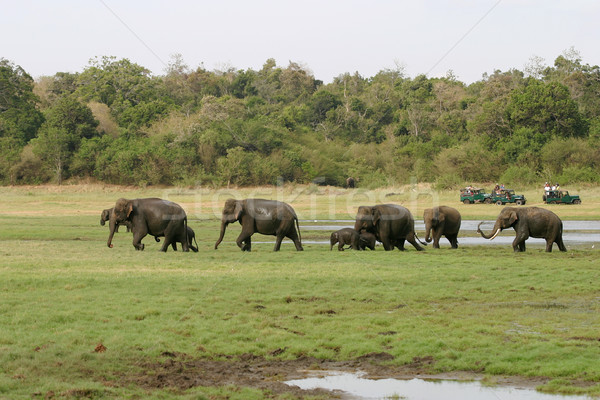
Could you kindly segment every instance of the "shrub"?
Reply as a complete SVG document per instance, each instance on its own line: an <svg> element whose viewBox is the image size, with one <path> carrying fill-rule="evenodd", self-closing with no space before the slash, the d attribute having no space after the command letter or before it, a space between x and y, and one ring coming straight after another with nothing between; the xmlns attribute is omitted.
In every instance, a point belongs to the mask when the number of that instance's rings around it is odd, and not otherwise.
<svg viewBox="0 0 600 400"><path fill-rule="evenodd" d="M464 182L458 174L454 173L447 173L440 176L436 179L435 184L435 189L438 190L453 189L457 189L463 186Z"/></svg>
<svg viewBox="0 0 600 400"><path fill-rule="evenodd" d="M532 169L528 167L524 166L510 166L500 177L500 181L511 186L525 186L534 184L539 181L539 177L536 172Z"/></svg>
<svg viewBox="0 0 600 400"><path fill-rule="evenodd" d="M564 167L562 173L557 177L557 181L563 186L568 184L577 183L600 183L600 174L596 171L590 167Z"/></svg>

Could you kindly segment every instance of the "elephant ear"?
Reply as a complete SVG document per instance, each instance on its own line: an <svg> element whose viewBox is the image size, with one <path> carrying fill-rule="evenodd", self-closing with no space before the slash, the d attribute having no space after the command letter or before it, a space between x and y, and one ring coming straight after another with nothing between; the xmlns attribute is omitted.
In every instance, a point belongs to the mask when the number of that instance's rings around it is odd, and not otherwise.
<svg viewBox="0 0 600 400"><path fill-rule="evenodd" d="M133 202L129 202L127 205L127 218L128 220L130 216L133 211Z"/></svg>
<svg viewBox="0 0 600 400"><path fill-rule="evenodd" d="M234 211L235 220L239 220L241 217L243 213L243 206L241 201L237 201L235 206Z"/></svg>
<svg viewBox="0 0 600 400"><path fill-rule="evenodd" d="M512 211L509 215L509 225L511 226L518 220L518 216L516 211Z"/></svg>
<svg viewBox="0 0 600 400"><path fill-rule="evenodd" d="M373 225L376 227L381 217L381 212L375 207L373 207L371 212L372 216Z"/></svg>

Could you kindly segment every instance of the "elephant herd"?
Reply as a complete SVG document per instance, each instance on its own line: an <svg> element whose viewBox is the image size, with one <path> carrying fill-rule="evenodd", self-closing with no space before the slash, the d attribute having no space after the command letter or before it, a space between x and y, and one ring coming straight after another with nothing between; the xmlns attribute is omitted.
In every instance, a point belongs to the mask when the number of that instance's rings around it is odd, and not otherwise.
<svg viewBox="0 0 600 400"><path fill-rule="evenodd" d="M198 251L194 230L188 226L187 215L181 206L173 202L157 198L134 199L130 200L122 198L116 201L115 207L102 211L100 225L109 222L110 229L107 246L112 248L112 238L120 225L125 225L133 235L133 245L136 250L145 250L141 240L147 235L154 236L156 242L160 242L160 237L165 237L160 251L166 252L170 245L175 251L179 242L183 251ZM403 206L392 204L381 204L373 206L360 206L357 213L354 228L344 228L332 233L330 239L330 251L337 242L340 252L347 245L356 250L374 249L377 240L387 252L396 248L403 251L406 240L419 252L425 249L420 245L427 245L419 239L414 229L415 223L411 212ZM220 234L214 246L216 250L224 237L227 225L238 221L243 229L235 242L242 251L251 251L251 238L254 233L276 236L274 251L279 251L283 238L288 237L294 244L298 252L303 250L298 218L294 210L289 204L278 201L252 198L243 200L227 199L222 212ZM515 252L525 251L525 241L530 237L546 239L546 252L551 252L553 243L557 244L560 251L566 251L562 238L563 227L560 218L550 210L536 207L505 207L496 220L492 234L485 234L478 225L477 231L484 239L494 239L501 231L512 227L517 233L512 245ZM458 247L458 235L461 224L461 214L455 209L446 205L426 209L423 216L426 232L425 242L433 242L433 248L439 248L440 237L445 236L454 250Z"/></svg>

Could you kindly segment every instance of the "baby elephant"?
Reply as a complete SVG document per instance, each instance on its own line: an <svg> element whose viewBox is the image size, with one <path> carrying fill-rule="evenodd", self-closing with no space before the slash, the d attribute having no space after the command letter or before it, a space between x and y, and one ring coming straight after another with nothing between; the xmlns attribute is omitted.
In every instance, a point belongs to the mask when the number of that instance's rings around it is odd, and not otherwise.
<svg viewBox="0 0 600 400"><path fill-rule="evenodd" d="M365 248L369 248L371 250L375 250L376 240L376 239L375 235L369 232L363 231L359 234L359 250L365 250Z"/></svg>
<svg viewBox="0 0 600 400"><path fill-rule="evenodd" d="M332 250L334 245L338 242L338 250L343 251L345 245L349 245L351 249L358 250L364 250L366 246L373 250L375 246L375 236L369 233L361 233L361 234L352 228L344 228L330 234L330 250Z"/></svg>
<svg viewBox="0 0 600 400"><path fill-rule="evenodd" d="M112 214L114 208L113 208L102 210L100 223L103 227L104 226L106 221L107 223L110 219L110 215ZM125 225L127 228L127 232L131 232L131 223L130 221L126 221L122 223L117 223L115 228L115 232L118 232L118 229L120 225Z"/></svg>
<svg viewBox="0 0 600 400"><path fill-rule="evenodd" d="M198 252L198 245L195 238L195 233L193 229L191 227L187 226L187 231L188 245L189 249L195 252ZM170 245L174 251L177 251L177 247L176 243L178 242L174 242ZM159 236L155 236L155 240L156 242L160 242ZM193 246L192 242L196 244L196 246Z"/></svg>

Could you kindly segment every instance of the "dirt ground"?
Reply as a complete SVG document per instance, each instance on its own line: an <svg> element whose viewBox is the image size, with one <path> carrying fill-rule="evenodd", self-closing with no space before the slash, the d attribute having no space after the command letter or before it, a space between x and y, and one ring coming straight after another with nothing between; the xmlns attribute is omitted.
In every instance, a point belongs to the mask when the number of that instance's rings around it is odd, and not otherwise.
<svg viewBox="0 0 600 400"><path fill-rule="evenodd" d="M321 395L328 398L335 397L342 398L342 394L321 390L303 390L294 386L289 386L282 382L287 380L305 378L310 371L312 377L319 371L365 372L364 378L377 379L387 378L406 379L418 378L427 379L478 380L484 376L475 372L465 372L431 375L427 370L436 362L430 357L415 357L411 363L401 366L392 366L384 364L394 359L392 355L385 353L373 353L348 361L339 361L323 360L306 357L290 360L267 359L255 355L247 354L237 357L223 356L218 359L196 359L181 353L163 352L164 361L138 364L139 373L118 377L119 384L139 386L147 390L166 388L184 390L199 386L208 387L230 386L241 387L248 387L261 390L275 397L282 394L289 394L299 397ZM546 383L547 379L541 378L531 378L499 377L494 379L494 383L513 387L530 388ZM279 349L274 356L282 353L286 349Z"/></svg>

